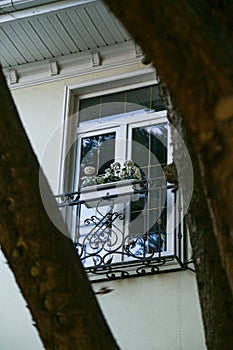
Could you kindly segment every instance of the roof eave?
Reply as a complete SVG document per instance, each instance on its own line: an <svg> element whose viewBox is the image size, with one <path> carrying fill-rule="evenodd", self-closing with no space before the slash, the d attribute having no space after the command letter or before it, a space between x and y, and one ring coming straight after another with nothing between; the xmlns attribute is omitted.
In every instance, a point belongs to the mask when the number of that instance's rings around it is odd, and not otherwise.
<svg viewBox="0 0 233 350"><path fill-rule="evenodd" d="M59 0L61 1L53 0L2 0L0 8L0 23L2 23L15 20L16 19L28 17L32 17L39 14L51 12L52 11L61 10L68 7L84 4L91 2L97 1L99 0Z"/></svg>

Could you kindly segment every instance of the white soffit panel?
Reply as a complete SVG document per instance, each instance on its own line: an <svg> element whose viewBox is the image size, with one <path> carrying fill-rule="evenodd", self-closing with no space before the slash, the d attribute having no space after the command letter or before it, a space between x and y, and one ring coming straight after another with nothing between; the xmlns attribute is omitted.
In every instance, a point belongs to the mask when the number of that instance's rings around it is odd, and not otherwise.
<svg viewBox="0 0 233 350"><path fill-rule="evenodd" d="M129 34L101 0L95 1L60 1L48 5L50 10L40 13L37 8L36 14L20 18L21 11L16 11L11 13L11 20L2 23L0 14L0 62L4 68L9 68L27 64L69 55L86 52L127 42L132 40ZM60 7L57 10L55 6L58 2ZM70 6L65 7L65 3Z"/></svg>

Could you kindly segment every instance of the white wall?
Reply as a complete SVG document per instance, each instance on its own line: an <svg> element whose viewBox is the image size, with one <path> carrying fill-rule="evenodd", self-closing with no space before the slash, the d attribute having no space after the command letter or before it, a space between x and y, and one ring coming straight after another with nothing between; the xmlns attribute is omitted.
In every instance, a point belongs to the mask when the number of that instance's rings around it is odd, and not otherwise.
<svg viewBox="0 0 233 350"><path fill-rule="evenodd" d="M114 289L111 293L97 297L114 335L122 350L201 350L205 349L204 335L197 290L195 276L191 271L182 271L152 276L142 277L111 282L94 284L93 288L98 291L103 285ZM48 142L53 138L54 131L62 125L64 114L64 92L67 85L85 82L115 73L122 74L127 71L136 67L127 68L121 67L115 70L83 75L76 77L12 90L12 94L24 125L36 154L41 163ZM21 313L24 303L16 298L17 287L7 275L4 263L0 262L0 271L5 281L9 278L12 282L1 283L0 298L1 316L4 309L4 318L0 317L0 348L4 350L36 350L42 349L38 341L34 339L34 328L28 329L31 324L30 318ZM54 193L58 192L59 172L61 153L62 127L58 132L57 137L53 139L49 161L45 166L45 171ZM9 315L5 318L5 299L11 306ZM15 312L21 318L17 321L15 317ZM17 339L21 339L21 345L17 345ZM13 296L7 295L10 289ZM23 322L27 323L27 327L22 326ZM29 346L30 341L33 341L33 346ZM16 341L11 343L10 339Z"/></svg>
<svg viewBox="0 0 233 350"><path fill-rule="evenodd" d="M122 350L189 350L202 350L206 349L202 324L195 277L194 273L190 271L182 271L157 275L141 277L97 284L92 285L96 292L102 287L106 286L114 290L110 293L98 296L99 303L118 343Z"/></svg>
<svg viewBox="0 0 233 350"><path fill-rule="evenodd" d="M35 153L40 163L43 162L44 166L44 170L54 194L58 194L59 182L59 172L61 156L61 142L62 138L65 112L65 88L74 84L81 84L86 83L106 77L110 77L114 75L128 73L136 68L141 68L140 64L133 64L127 67L121 67L113 69L109 69L104 71L96 71L92 73L84 74L77 77L40 84L19 88L12 89L11 92L22 121ZM46 152L46 158L44 155Z"/></svg>
<svg viewBox="0 0 233 350"><path fill-rule="evenodd" d="M40 339L37 331L33 324L32 318L26 305L26 303L16 283L13 275L0 249L0 350L43 350L44 348Z"/></svg>

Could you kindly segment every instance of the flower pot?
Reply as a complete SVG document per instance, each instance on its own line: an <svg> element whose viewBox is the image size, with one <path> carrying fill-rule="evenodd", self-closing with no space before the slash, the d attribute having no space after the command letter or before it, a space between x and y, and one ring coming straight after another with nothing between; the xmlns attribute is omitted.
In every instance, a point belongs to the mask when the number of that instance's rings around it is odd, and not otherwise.
<svg viewBox="0 0 233 350"><path fill-rule="evenodd" d="M90 208L91 207L108 206L114 204L126 203L132 201L138 201L140 194L135 191L135 186L140 186L136 180L130 179L128 180L124 180L110 183L106 183L92 186L85 187L81 189L80 200L85 202L86 207Z"/></svg>

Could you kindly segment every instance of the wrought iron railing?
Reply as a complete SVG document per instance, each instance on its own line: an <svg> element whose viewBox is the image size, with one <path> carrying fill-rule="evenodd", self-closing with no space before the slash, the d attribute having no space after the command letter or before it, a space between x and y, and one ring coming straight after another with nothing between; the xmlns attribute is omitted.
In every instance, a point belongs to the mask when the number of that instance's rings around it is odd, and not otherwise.
<svg viewBox="0 0 233 350"><path fill-rule="evenodd" d="M73 236L74 246L91 281L99 281L133 277L185 269L187 264L185 221L183 217L182 199L179 190L175 192L173 186L168 186L156 179L149 181L130 181L131 188L127 187L125 191L120 187L125 185L115 183L102 186L56 196L58 205L62 210Z"/></svg>

